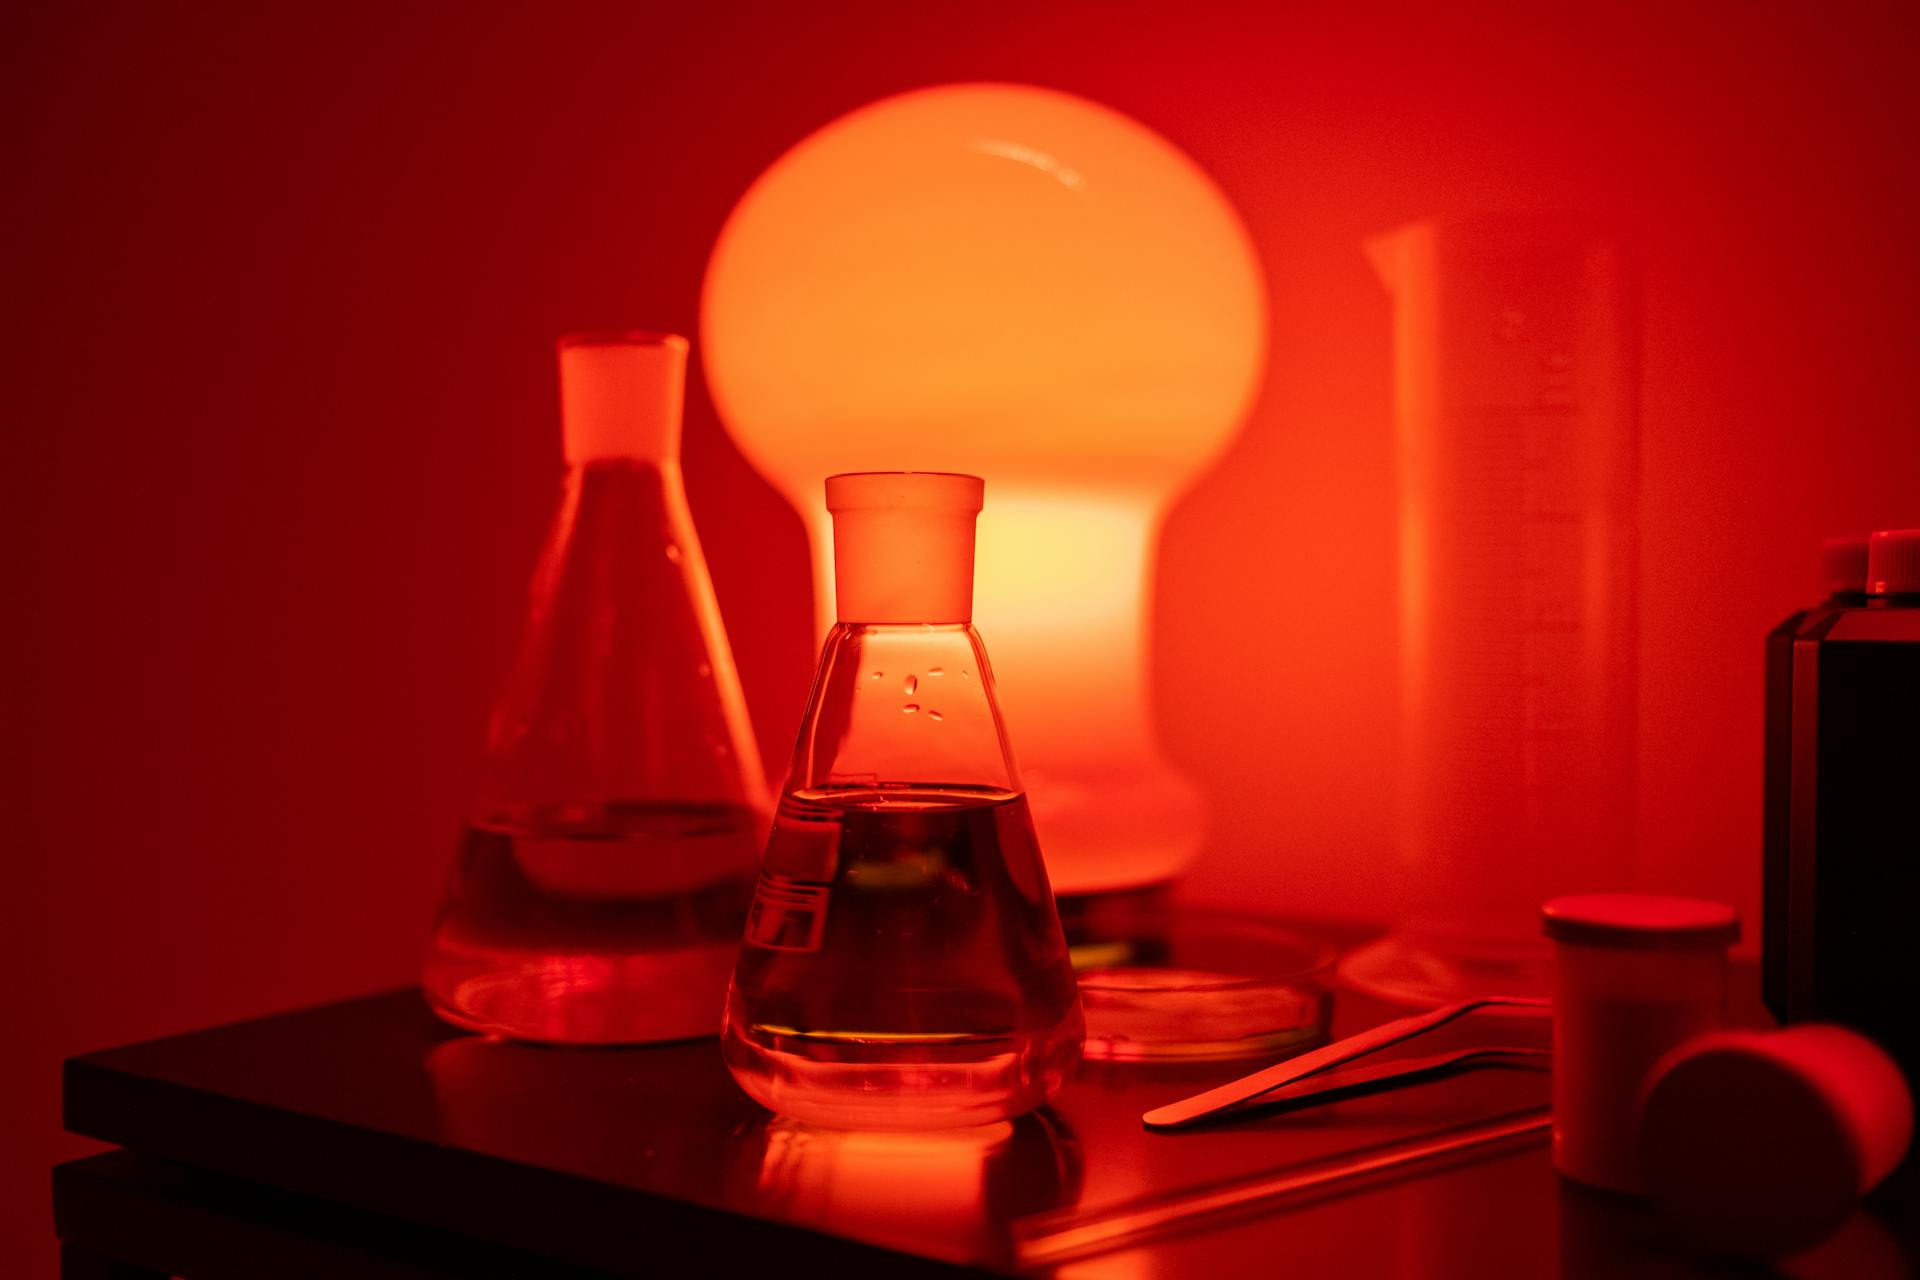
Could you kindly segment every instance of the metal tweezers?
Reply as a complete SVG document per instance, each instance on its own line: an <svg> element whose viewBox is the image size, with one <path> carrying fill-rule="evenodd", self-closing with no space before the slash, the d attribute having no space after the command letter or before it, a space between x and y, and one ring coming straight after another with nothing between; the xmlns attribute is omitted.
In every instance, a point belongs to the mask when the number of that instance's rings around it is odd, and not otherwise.
<svg viewBox="0 0 1920 1280"><path fill-rule="evenodd" d="M1548 1012L1548 1001L1528 998L1491 996L1464 1001L1389 1022L1196 1095L1143 1113L1142 1121L1149 1129L1170 1130L1225 1119L1283 1102L1385 1086L1386 1082L1408 1081L1463 1065L1542 1058L1550 1054L1547 1049L1506 1045L1475 1046L1420 1058L1404 1058L1337 1072L1333 1068L1432 1031L1478 1009L1497 1006Z"/></svg>

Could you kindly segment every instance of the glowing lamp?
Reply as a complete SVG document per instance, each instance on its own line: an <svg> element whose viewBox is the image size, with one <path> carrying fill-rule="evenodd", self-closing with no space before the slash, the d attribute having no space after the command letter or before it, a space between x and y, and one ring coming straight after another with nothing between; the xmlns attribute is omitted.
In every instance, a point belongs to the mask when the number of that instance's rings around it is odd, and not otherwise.
<svg viewBox="0 0 1920 1280"><path fill-rule="evenodd" d="M746 192L722 229L705 278L701 325L708 380L723 420L749 460L798 507L810 530L822 631L833 621L832 540L820 482L828 473L906 469L981 474L989 495L978 528L975 616L989 643L1056 892L1073 895L1164 882L1190 859L1205 823L1198 793L1162 759L1149 724L1148 601L1158 528L1169 501L1221 454L1241 425L1264 372L1268 322L1260 265L1246 228L1221 191L1189 157L1135 120L1079 97L1026 85L962 84L920 90L870 104L825 126L785 153Z"/></svg>

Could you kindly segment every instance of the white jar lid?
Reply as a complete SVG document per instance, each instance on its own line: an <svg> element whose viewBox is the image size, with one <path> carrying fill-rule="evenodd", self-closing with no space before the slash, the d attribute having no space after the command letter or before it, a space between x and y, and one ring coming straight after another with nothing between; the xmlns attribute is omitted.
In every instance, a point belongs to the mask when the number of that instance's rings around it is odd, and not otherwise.
<svg viewBox="0 0 1920 1280"><path fill-rule="evenodd" d="M1725 948L1739 939L1740 923L1736 910L1727 904L1677 896L1619 893L1563 896L1542 905L1543 931L1554 940L1596 946L1647 949L1682 948Z"/></svg>

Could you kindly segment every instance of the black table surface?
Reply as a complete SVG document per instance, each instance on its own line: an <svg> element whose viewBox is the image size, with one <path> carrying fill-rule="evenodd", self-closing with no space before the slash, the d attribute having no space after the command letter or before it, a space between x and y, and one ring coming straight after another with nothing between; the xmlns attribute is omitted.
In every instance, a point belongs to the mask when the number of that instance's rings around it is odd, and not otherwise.
<svg viewBox="0 0 1920 1280"><path fill-rule="evenodd" d="M403 990L87 1055L65 1064L65 1120L70 1131L124 1146L128 1154L68 1165L56 1183L56 1217L68 1242L115 1251L103 1205L199 1206L224 1222L281 1217L282 1235L350 1233L387 1222L495 1259L521 1259L621 1276L676 1272L693 1259L732 1274L747 1266L849 1267L886 1274L1036 1272L1065 1276L1387 1275L1416 1276L1698 1274L1636 1205L1561 1184L1541 1133L1370 1180L1202 1217L1178 1216L1140 1234L1108 1238L1118 1211L1190 1204L1200 1195L1545 1104L1548 1078L1542 1071L1489 1070L1230 1125L1172 1134L1144 1130L1140 1112L1251 1070L1247 1062L1155 1069L1090 1063L1050 1108L1005 1126L941 1135L853 1134L814 1130L768 1115L734 1086L712 1040L627 1050L564 1050L508 1044L459 1033L434 1019L415 990ZM1833 1244L1795 1263L1798 1275L1910 1275L1904 1228L1863 1212ZM1341 1035L1399 1012L1342 992L1334 1030ZM1421 1053L1490 1037L1487 1023L1473 1019L1418 1043ZM324 1206L335 1225L287 1224L287 1204ZM1545 1036L1538 1021L1498 1027L1501 1042ZM247 1188L276 1197L264 1209L247 1200Z"/></svg>

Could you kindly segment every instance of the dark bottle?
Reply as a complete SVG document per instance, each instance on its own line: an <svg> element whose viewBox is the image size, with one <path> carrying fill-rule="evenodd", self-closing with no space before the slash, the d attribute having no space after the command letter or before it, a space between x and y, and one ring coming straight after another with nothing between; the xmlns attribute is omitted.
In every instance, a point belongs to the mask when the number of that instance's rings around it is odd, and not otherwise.
<svg viewBox="0 0 1920 1280"><path fill-rule="evenodd" d="M1828 545L1828 601L1787 619L1769 635L1767 657L1763 989L1767 1004L1783 1022L1836 1021L1879 1039L1911 1071L1920 1066L1920 971L1907 940L1911 907L1920 891L1920 830L1911 807L1920 790L1920 529L1876 532L1869 541L1858 584L1846 567L1850 552L1841 539Z"/></svg>
<svg viewBox="0 0 1920 1280"><path fill-rule="evenodd" d="M1824 539L1821 549L1821 574L1826 595L1819 605L1796 611L1767 634L1765 656L1765 762L1763 844L1763 995L1770 1009L1785 1021L1786 947L1777 944L1785 940L1788 901L1786 866L1789 842L1792 733L1792 662L1795 637L1810 620L1836 609L1864 606L1867 601L1866 586L1868 538L1862 534Z"/></svg>

